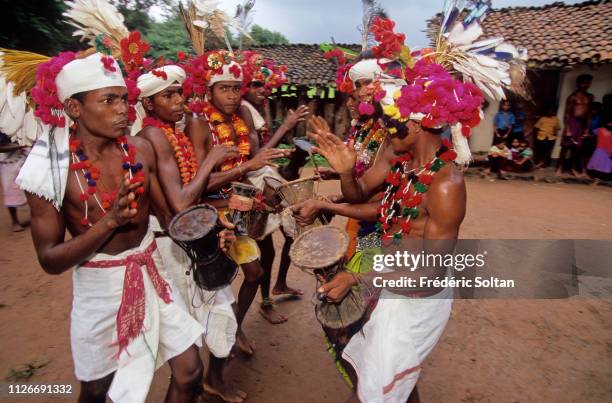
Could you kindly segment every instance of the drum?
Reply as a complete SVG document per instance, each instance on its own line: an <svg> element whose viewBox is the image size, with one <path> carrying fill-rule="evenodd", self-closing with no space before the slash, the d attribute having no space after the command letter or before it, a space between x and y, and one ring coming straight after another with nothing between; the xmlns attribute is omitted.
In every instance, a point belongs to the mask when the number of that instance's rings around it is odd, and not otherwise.
<svg viewBox="0 0 612 403"><path fill-rule="evenodd" d="M326 225L309 229L296 238L290 250L290 257L293 263L306 272L310 272L316 276L318 290L322 280L326 282L330 280L340 271L344 269L344 255L348 247L349 239L347 233L341 229L330 225ZM332 329L343 329L360 320L366 312L366 305L358 287L354 287L347 294L341 302L335 303L328 302L323 295L318 295L315 304L315 314L318 321L325 327Z"/></svg>
<svg viewBox="0 0 612 403"><path fill-rule="evenodd" d="M276 210L282 209L283 200L282 196L278 190L280 186L287 182L271 176L265 176L263 179L264 183L263 192L264 199L266 204Z"/></svg>
<svg viewBox="0 0 612 403"><path fill-rule="evenodd" d="M255 197L259 191L257 187L247 184L239 182L231 182L232 193L229 200L229 206L230 212L227 217L235 226L235 231L237 235L242 236L247 235L255 238L260 237L251 235L251 233L256 234L264 231L267 221L267 214L258 214L254 209Z"/></svg>
<svg viewBox="0 0 612 403"><path fill-rule="evenodd" d="M222 227L217 225L218 214L215 208L206 204L200 204L186 209L177 214L171 221L169 225L169 235L187 254L191 258L192 265L190 269L193 273L194 280L199 287L209 291L220 289L230 284L237 273L237 264L218 248L218 234Z"/></svg>
<svg viewBox="0 0 612 403"><path fill-rule="evenodd" d="M277 190L281 197L290 205L296 204L316 197L314 187L317 177L308 177L284 183L278 186Z"/></svg>

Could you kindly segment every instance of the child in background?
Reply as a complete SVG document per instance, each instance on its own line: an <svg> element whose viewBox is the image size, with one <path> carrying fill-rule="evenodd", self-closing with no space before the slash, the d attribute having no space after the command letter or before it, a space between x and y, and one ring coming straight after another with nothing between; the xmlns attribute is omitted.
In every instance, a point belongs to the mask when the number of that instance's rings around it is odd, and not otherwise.
<svg viewBox="0 0 612 403"><path fill-rule="evenodd" d="M556 114L556 106L550 106L547 110L546 115L538 119L534 127L537 133L536 135L534 149L535 147L536 169L547 167L551 165L551 154L555 144L558 132L560 129L560 122Z"/></svg>
<svg viewBox="0 0 612 403"><path fill-rule="evenodd" d="M600 124L601 126L596 130L597 138L597 147L589 161L587 167L588 174L592 177L604 180L612 180L612 113L608 111L601 116Z"/></svg>
<svg viewBox="0 0 612 403"><path fill-rule="evenodd" d="M505 143L505 139L499 139L497 143L491 147L488 153L489 168L488 173L496 173L498 178L503 178L502 173L502 169L507 162L510 157L510 152Z"/></svg>
<svg viewBox="0 0 612 403"><path fill-rule="evenodd" d="M533 151L526 140L521 140L519 146L519 153L518 157L513 159L513 163L514 171L519 172L530 172L533 168Z"/></svg>
<svg viewBox="0 0 612 403"><path fill-rule="evenodd" d="M26 155L23 150L15 144L11 143L6 135L1 134L0 141L0 181L2 185L3 193L4 203L8 210L11 220L11 227L13 232L19 232L24 230L24 228L17 218L17 208L26 204L26 198L24 192L15 184L15 180L25 160Z"/></svg>
<svg viewBox="0 0 612 403"><path fill-rule="evenodd" d="M500 104L500 109L496 114L494 118L494 132L493 145L499 144L499 141L502 140L509 144L510 138L509 136L512 131L512 129L516 122L514 114L510 111L511 107L510 101L506 100L502 100Z"/></svg>

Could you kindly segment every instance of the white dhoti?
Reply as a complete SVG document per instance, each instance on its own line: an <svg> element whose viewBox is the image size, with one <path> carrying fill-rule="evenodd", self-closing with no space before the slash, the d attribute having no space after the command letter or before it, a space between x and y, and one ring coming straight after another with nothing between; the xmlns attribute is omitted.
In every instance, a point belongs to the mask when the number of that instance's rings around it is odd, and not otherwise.
<svg viewBox="0 0 612 403"><path fill-rule="evenodd" d="M75 268L73 275L73 304L71 316L71 344L76 376L79 381L94 381L115 372L108 396L115 402L145 402L155 370L168 360L186 351L202 333L202 327L171 299L168 287L172 288L171 280L161 274L162 260L150 230L143 239L140 246L117 255L98 254Z"/></svg>
<svg viewBox="0 0 612 403"><path fill-rule="evenodd" d="M343 358L354 368L358 378L357 395L362 403L392 402L405 403L417 382L422 363L435 346L441 336L450 316L452 301L452 289L448 288L429 298L409 298L383 291L370 318L361 331L352 337L343 352Z"/></svg>
<svg viewBox="0 0 612 403"><path fill-rule="evenodd" d="M191 265L190 259L184 251L168 237L159 237L157 242L163 262L165 276L171 279L173 284L173 299L196 320L203 326L203 331L196 343L200 348L203 344L202 339L211 353L216 357L221 358L228 357L232 347L235 343L235 337L237 329L237 323L232 305L235 300L230 285L215 291L206 291L197 286L192 275L186 274ZM151 217L151 228L156 231L161 230L155 217Z"/></svg>

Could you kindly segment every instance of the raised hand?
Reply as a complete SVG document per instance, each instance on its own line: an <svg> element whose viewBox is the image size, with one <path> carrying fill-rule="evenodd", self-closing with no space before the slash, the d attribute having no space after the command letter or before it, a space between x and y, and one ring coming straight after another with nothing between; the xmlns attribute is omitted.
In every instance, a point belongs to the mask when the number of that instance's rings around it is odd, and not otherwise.
<svg viewBox="0 0 612 403"><path fill-rule="evenodd" d="M109 225L113 228L117 228L127 224L137 215L138 211L135 205L132 204L136 197L135 190L144 184L141 182L130 183L130 180L126 172L124 180L118 192L113 205L110 210L106 211L109 218Z"/></svg>
<svg viewBox="0 0 612 403"><path fill-rule="evenodd" d="M319 116L314 116L309 119L308 123L307 132L307 136L312 139L315 139L319 131L330 133L331 129L325 119Z"/></svg>
<svg viewBox="0 0 612 403"><path fill-rule="evenodd" d="M307 105L300 105L295 111L290 108L282 124L289 130L293 129L299 122L304 121L309 113Z"/></svg>
<svg viewBox="0 0 612 403"><path fill-rule="evenodd" d="M354 149L353 140L346 144L335 135L331 133L319 130L314 138L318 145L317 147L313 147L313 151L320 154L327 159L332 169L333 169L340 175L352 173L357 159L357 155Z"/></svg>

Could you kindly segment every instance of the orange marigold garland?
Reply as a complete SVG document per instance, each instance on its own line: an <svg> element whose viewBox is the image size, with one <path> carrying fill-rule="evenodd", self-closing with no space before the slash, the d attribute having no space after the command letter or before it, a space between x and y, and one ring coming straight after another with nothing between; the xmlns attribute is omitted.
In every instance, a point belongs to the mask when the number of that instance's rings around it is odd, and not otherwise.
<svg viewBox="0 0 612 403"><path fill-rule="evenodd" d="M205 103L203 111L209 123L213 140L213 145L223 144L230 145L236 145L239 153L239 157L224 161L220 168L221 172L226 171L240 165L249 159L250 152L249 129L243 120L236 114L231 115L231 127L226 121L224 115L210 103ZM232 134L232 126L237 140L235 143L232 135Z"/></svg>
<svg viewBox="0 0 612 403"><path fill-rule="evenodd" d="M182 182L185 185L191 182L196 176L198 169L197 160L193 146L189 138L180 130L151 117L143 118L143 127L151 126L159 128L163 132L174 151L175 155L175 159L178 165Z"/></svg>

